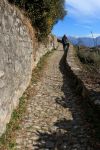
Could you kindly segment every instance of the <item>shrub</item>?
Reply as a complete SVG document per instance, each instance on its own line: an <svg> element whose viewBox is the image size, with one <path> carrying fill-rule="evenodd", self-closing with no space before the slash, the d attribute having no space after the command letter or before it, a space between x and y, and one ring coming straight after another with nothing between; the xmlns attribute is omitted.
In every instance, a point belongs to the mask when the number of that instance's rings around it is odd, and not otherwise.
<svg viewBox="0 0 100 150"><path fill-rule="evenodd" d="M24 10L25 14L26 15L31 19L32 25L36 28L38 37L43 37L43 38L47 36L51 31L54 24L58 22L59 19L63 19L64 15L65 17L66 11L64 9L64 0L8 0L9 2L14 4L18 6L19 7Z"/></svg>

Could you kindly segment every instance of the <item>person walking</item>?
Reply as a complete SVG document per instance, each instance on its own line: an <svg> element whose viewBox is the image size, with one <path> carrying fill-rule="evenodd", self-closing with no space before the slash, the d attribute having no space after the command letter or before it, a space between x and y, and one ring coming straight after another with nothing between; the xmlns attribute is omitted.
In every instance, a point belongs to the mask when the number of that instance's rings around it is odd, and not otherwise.
<svg viewBox="0 0 100 150"><path fill-rule="evenodd" d="M67 55L69 47L69 43L68 39L66 35L65 34L62 38L62 42L64 51L64 53L66 53Z"/></svg>

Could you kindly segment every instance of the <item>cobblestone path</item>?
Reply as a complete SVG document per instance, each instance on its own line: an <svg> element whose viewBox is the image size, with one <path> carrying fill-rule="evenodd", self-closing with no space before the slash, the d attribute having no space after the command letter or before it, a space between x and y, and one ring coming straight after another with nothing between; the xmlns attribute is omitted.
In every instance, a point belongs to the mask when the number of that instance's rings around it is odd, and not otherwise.
<svg viewBox="0 0 100 150"><path fill-rule="evenodd" d="M68 85L68 78L64 76L64 67L62 61L63 51L61 50L57 50L49 57L47 62L46 67L44 70L43 76L39 82L35 86L37 92L33 95L35 96L30 96L30 98L28 101L27 112L25 116L23 117L22 122L20 125L20 130L17 131L16 138L16 150L93 150L91 146L90 145L90 138L88 133L88 129L85 122L81 107L80 106L77 102L80 100L74 95Z"/></svg>

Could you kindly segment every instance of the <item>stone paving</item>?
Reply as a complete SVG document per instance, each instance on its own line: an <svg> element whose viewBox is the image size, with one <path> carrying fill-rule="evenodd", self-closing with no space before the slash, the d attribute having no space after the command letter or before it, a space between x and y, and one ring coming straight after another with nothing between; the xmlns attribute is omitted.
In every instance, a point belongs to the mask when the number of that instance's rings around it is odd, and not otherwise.
<svg viewBox="0 0 100 150"><path fill-rule="evenodd" d="M83 111L78 101L80 101L78 97L75 96L72 92L68 85L69 83L68 79L64 74L64 68L62 59L63 53L63 52L60 48L52 54L52 55L48 60L46 66L46 67L40 81L35 85L36 93L29 98L27 108L26 115L24 116L20 125L20 130L17 131L16 136L16 150L93 150L93 149L90 142L89 130L87 126L86 122L84 118Z"/></svg>

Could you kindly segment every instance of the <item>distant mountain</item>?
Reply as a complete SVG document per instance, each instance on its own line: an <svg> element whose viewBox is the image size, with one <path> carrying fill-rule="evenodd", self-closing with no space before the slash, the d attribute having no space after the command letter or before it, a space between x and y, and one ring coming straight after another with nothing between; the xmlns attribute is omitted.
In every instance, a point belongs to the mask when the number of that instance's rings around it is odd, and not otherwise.
<svg viewBox="0 0 100 150"><path fill-rule="evenodd" d="M68 38L70 42L74 45L77 45L78 43L78 39L75 37L73 37L69 36Z"/></svg>
<svg viewBox="0 0 100 150"><path fill-rule="evenodd" d="M69 36L68 38L70 42L74 45L80 45L90 47L100 46L100 36L96 38L84 37L80 37L78 38Z"/></svg>

